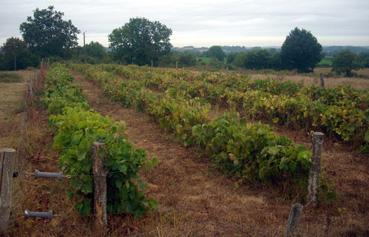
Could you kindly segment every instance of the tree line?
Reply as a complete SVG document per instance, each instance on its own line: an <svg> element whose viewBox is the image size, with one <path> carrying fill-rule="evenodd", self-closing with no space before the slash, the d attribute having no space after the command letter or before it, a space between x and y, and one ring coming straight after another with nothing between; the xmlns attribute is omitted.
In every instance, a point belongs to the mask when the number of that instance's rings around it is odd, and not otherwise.
<svg viewBox="0 0 369 237"><path fill-rule="evenodd" d="M145 18L132 18L123 26L113 30L109 36L109 50L97 42L91 42L83 46L78 46L77 37L80 31L71 21L63 19L64 13L55 10L52 5L45 9L37 9L33 12L33 16L29 16L19 27L23 39L13 37L8 38L0 50L0 69L5 70L21 69L31 66L37 66L42 59L57 60L74 60L89 63L101 63L112 62L143 65L158 65L159 59L163 56L169 53L172 47L170 43L170 37L172 30L157 21L152 22Z"/></svg>
<svg viewBox="0 0 369 237"><path fill-rule="evenodd" d="M158 21L151 21L145 18L131 18L129 22L118 28L112 30L108 37L109 41L109 49L97 42L92 42L80 47L77 42L80 31L71 21L63 19L64 13L56 10L51 6L45 9L37 9L20 25L21 39L13 37L6 40L0 51L0 69L5 70L21 69L31 66L37 66L42 59L47 58L53 60L72 60L85 63L113 63L177 67L190 67L223 68L232 69L236 68L255 69L296 70L300 72L311 72L323 58L322 47L314 35L310 32L304 29L295 28L289 33L280 49L271 49L255 48L246 52L230 53L226 54L220 46L212 46L205 52L201 53L173 51L170 41L172 30ZM335 73L353 76L353 70L363 67L369 67L369 53L359 55L349 51L343 51L333 56L332 66Z"/></svg>

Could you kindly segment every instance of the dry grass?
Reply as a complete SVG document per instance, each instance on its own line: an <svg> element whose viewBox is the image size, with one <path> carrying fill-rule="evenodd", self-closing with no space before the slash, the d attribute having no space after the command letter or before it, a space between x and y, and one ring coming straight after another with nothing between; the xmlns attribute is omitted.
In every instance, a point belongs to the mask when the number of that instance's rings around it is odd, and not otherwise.
<svg viewBox="0 0 369 237"><path fill-rule="evenodd" d="M301 83L307 86L313 85L320 86L319 71L320 70L325 74L324 69L316 69L318 70L315 74L294 74L296 75L290 74L275 74L271 73L267 74L260 74L256 72L249 74L252 79L273 79L283 81L292 81L297 83ZM369 79L358 78L338 77L324 77L325 81L325 85L329 88L338 86L349 85L356 89L369 89Z"/></svg>
<svg viewBox="0 0 369 237"><path fill-rule="evenodd" d="M94 236L88 219L84 219L78 215L73 207L73 201L68 199L66 194L68 190L68 180L38 179L29 175L36 169L44 171L58 172L58 167L57 163L58 155L52 150L52 132L48 129L47 118L43 111L33 108L27 108L32 113L32 117L27 122L23 135L24 141L23 145L25 151L18 161L18 169L20 174L16 181L15 189L13 194L14 202L11 219L12 220L8 235L11 236ZM22 215L26 209L33 211L45 211L52 210L56 215L55 219L49 220L26 218Z"/></svg>
<svg viewBox="0 0 369 237"><path fill-rule="evenodd" d="M22 82L23 80L22 76L17 72L0 72L0 83L7 83Z"/></svg>
<svg viewBox="0 0 369 237"><path fill-rule="evenodd" d="M14 81L8 80L5 82L0 81L0 141L0 147L16 147L19 134L19 127L21 122L22 114L24 107L24 97L26 89L26 85L25 80L27 80L32 71L19 71L17 72L13 72L12 74L16 75L15 78L21 78L23 79ZM0 73L0 77L5 74L4 73Z"/></svg>
<svg viewBox="0 0 369 237"><path fill-rule="evenodd" d="M324 74L325 83L326 87L331 88L331 87L344 86L349 85L356 89L362 89L366 90L369 89L369 69L367 68L356 71L358 77L354 77L332 76L331 69L332 68L326 67L315 68L314 73L298 73L294 71L279 71L268 69L270 70L249 70L243 69L239 71L230 71L224 70L221 72L228 73L233 73L247 75L252 79L272 79L284 81L291 81L302 84L308 86L314 85L319 86L320 84L320 73ZM203 71L194 69L185 69L190 71L196 75ZM162 69L171 70L175 71L175 69L162 68Z"/></svg>
<svg viewBox="0 0 369 237"><path fill-rule="evenodd" d="M45 113L39 106L39 101L37 99L32 103L28 103L25 107L25 114L24 118L27 118L22 125L22 120L12 119L13 127L20 131L12 134L18 142L16 146L18 153L16 169L19 173L19 177L14 179L13 199L11 220L8 232L5 236L94 236L90 223L88 219L80 217L73 207L73 201L67 198L67 194L68 180L57 180L37 179L29 175L36 169L43 171L58 171L58 156L52 148L52 132L48 127L47 117ZM25 99L22 95L25 88L25 83L20 91L18 83L6 89L7 94L1 97L6 101L6 110L1 110L3 116L7 118L13 116L13 112L17 103ZM55 219L49 220L26 218L22 215L26 209L34 211L44 211L53 210L56 215ZM22 72L25 79L30 76L34 76L33 72ZM12 95L17 93L17 97Z"/></svg>

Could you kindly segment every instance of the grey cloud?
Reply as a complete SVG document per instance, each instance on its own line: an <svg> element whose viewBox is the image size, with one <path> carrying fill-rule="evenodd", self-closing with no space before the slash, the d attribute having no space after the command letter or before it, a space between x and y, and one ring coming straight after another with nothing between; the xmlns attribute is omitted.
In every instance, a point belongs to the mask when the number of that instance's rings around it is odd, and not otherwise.
<svg viewBox="0 0 369 237"><path fill-rule="evenodd" d="M131 1L123 0L81 0L77 1L69 0L57 0L52 2L56 9L65 12L65 19L71 19L75 25L83 31L87 31L87 40L99 41L107 46L107 36L113 29L126 23L131 17L142 16L154 20L158 20L165 24L173 30L172 44L177 45L187 45L192 44L198 46L216 44L240 44L248 46L262 45L279 45L291 29L296 26L305 28L312 31L323 44L346 44L369 45L369 1L365 0L309 0L224 0L220 1L208 0L189 0L185 1L157 0ZM1 5L0 12L0 43L10 36L19 36L19 24L29 16L36 7L44 8L52 3L42 0L27 1L21 0L0 0Z"/></svg>

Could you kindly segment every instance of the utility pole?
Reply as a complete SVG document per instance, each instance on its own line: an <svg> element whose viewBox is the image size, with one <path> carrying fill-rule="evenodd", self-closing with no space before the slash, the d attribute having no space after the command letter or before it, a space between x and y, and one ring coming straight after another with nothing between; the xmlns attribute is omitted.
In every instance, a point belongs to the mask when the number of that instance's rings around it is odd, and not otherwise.
<svg viewBox="0 0 369 237"><path fill-rule="evenodd" d="M16 42L13 41L13 44L14 48L13 46L14 54L14 71L18 70L17 69L17 47Z"/></svg>
<svg viewBox="0 0 369 237"><path fill-rule="evenodd" d="M85 34L86 32L84 30L83 35L83 47L85 47Z"/></svg>
<svg viewBox="0 0 369 237"><path fill-rule="evenodd" d="M17 59L16 54L14 54L14 71L18 70L17 69L17 61L16 63Z"/></svg>

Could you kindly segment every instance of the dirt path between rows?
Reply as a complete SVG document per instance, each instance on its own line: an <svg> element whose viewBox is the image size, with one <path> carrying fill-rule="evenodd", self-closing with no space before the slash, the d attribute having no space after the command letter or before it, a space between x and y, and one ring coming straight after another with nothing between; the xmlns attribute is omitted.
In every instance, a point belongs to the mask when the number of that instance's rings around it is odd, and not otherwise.
<svg viewBox="0 0 369 237"><path fill-rule="evenodd" d="M133 109L124 108L118 104L107 99L99 88L91 82L77 75L75 80L83 90L90 104L95 110L116 120L123 120L127 125L126 136L137 147L145 149L150 156L157 156L160 164L154 169L143 174L144 178L149 184L148 195L158 200L159 204L158 209L137 222L137 229L134 233L141 236L282 236L292 200L285 200L279 192L270 188L243 185L237 188L236 182L228 178L211 167L210 163L200 159L196 151L184 147L174 140L172 136L166 133L145 114L137 112ZM366 230L360 229L367 220L352 220L353 223L347 223L347 218L352 219L351 215L346 217L344 211L337 216L335 206L321 208L317 211L307 209L301 220L299 230L302 236L336 236L343 233L350 233L352 228L355 234ZM112 234L119 234L119 224L115 224Z"/></svg>

